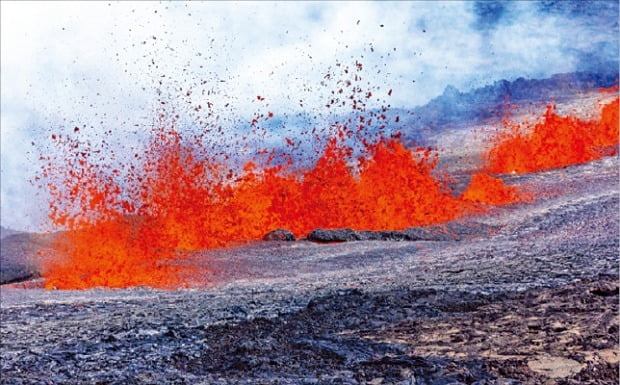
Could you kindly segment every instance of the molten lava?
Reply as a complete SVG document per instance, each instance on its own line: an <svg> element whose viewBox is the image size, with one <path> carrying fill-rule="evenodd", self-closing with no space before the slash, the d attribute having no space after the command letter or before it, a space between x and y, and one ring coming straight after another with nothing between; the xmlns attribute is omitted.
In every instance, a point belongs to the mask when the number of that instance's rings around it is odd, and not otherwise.
<svg viewBox="0 0 620 385"><path fill-rule="evenodd" d="M142 169L127 174L120 183L117 172L106 173L91 162L88 155L78 150L77 163L69 161L64 165L48 164L47 174L61 175L50 188L53 197L50 217L55 224L68 226L69 230L58 237L55 246L56 257L49 260L44 272L47 286L66 289L98 286L115 287L142 285L157 287L173 287L182 284L182 251L226 246L232 242L259 239L272 228L289 228L297 235L304 235L314 228L399 229L448 221L473 210L472 202L454 197L444 183L434 176L438 156L428 149L409 150L398 140L381 140L368 147L368 155L352 166L352 151L333 139L326 144L323 154L310 169L294 172L285 166L259 168L253 163L246 164L242 173L232 180L227 168L201 156L194 146L184 142L178 133L172 130L158 133L151 142ZM79 148L79 143L69 140L62 142L71 149Z"/></svg>
<svg viewBox="0 0 620 385"><path fill-rule="evenodd" d="M257 240L273 228L288 228L300 237L315 228L396 229L446 222L469 213L479 212L489 205L510 204L527 198L520 190L484 173L473 175L469 187L457 198L437 174L437 153L427 149L408 149L397 139L379 139L365 145L365 156L355 159L351 148L345 145L341 134L325 142L322 154L309 168L293 168L294 164L258 166L256 162L249 162L240 170L212 157L196 137L184 137L176 129L155 129L140 162L122 170L103 166L88 145L78 140L79 135L54 135L52 139L65 153L61 160L44 157L43 176L51 196L50 217L54 224L68 229L56 238L53 255L48 258L43 273L48 288L77 289L100 286L109 287L145 286L158 287L177 287L186 283L188 265L183 262L186 251L227 246L233 242ZM489 173L517 172L521 173L585 162L613 152L618 144L618 99L603 107L599 119L588 121L557 115L552 107L548 108L542 120L531 127L507 124L508 130L493 139L494 145L487 155Z"/></svg>
<svg viewBox="0 0 620 385"><path fill-rule="evenodd" d="M542 120L532 126L513 124L509 122L504 122L505 130L492 139L493 146L485 156L488 163L488 172L493 173L525 173L583 163L617 153L617 148L619 141L618 111L619 97L603 106L599 118L587 121L571 116L559 116L555 111L555 107L549 105Z"/></svg>
<svg viewBox="0 0 620 385"><path fill-rule="evenodd" d="M526 197L517 187L504 185L502 181L483 173L474 175L469 186L460 197L455 196L437 170L437 154L429 149L408 149L397 138L365 141L364 156L355 158L353 149L344 144L346 138L337 134L323 144L323 152L311 166L306 168L290 163L260 165L258 158L239 169L233 161L216 160L195 136L172 129L153 129L145 150L138 160L121 169L102 165L105 156L79 140L80 131L64 135L53 135L52 140L63 152L62 158L41 157L45 164L42 175L51 196L50 217L55 225L68 229L56 238L53 255L48 258L43 273L48 288L125 287L129 286L176 287L187 283L188 265L184 260L187 251L228 246L233 242L257 240L273 228L288 228L300 237L315 228L396 229L440 223L496 205L518 202ZM514 125L495 139L488 156L490 173L525 172L589 161L610 153L618 143L618 99L603 108L599 119L590 121L558 116L550 106L542 120L528 129Z"/></svg>
<svg viewBox="0 0 620 385"><path fill-rule="evenodd" d="M497 205L508 204L518 202L523 200L527 197L525 193L521 192L519 188L515 186L506 186L501 179L495 178L483 173L473 175L469 186L462 195L463 200L485 204Z"/></svg>

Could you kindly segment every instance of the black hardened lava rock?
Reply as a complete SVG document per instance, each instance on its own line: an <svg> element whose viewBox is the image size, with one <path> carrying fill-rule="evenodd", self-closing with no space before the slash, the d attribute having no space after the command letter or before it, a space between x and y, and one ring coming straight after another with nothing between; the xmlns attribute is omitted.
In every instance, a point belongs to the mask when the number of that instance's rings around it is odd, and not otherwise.
<svg viewBox="0 0 620 385"><path fill-rule="evenodd" d="M443 225L434 225L417 227L413 227L403 230L385 230L375 231L369 230L357 231L349 228L337 229L316 229L310 232L307 237L309 241L321 243L360 241L456 241L491 235L500 228L476 222L467 222L465 223L453 222Z"/></svg>
<svg viewBox="0 0 620 385"><path fill-rule="evenodd" d="M431 288L385 287L381 290L339 289L275 301L273 292L234 293L231 297L198 292L154 293L132 290L129 298L120 297L114 301L83 297L80 302L31 304L3 308L2 384L73 383L75 378L89 379L78 383L137 384L176 383L247 384L485 384L618 384L618 365L616 361L618 294L602 296L592 290L601 287L615 287L615 277L582 280L552 288L533 287L526 290L489 290L482 292L465 288ZM25 329L25 321L46 313L39 328ZM146 296L156 295L159 300L147 302L135 298ZM558 377L551 383L547 374Z"/></svg>
<svg viewBox="0 0 620 385"><path fill-rule="evenodd" d="M459 236L446 230L445 228L438 226L429 226L425 227L412 228L400 231L393 230L381 231L371 231L367 230L361 231L357 231L350 229L316 229L310 232L307 237L308 241L323 243L361 241L445 241L458 240Z"/></svg>
<svg viewBox="0 0 620 385"><path fill-rule="evenodd" d="M267 233L263 238L264 241L295 241L296 239L293 233L290 231L286 229L276 229Z"/></svg>
<svg viewBox="0 0 620 385"><path fill-rule="evenodd" d="M338 242L355 241L360 240L359 233L351 229L345 228L347 229L316 229L311 231L307 236L308 241L323 243Z"/></svg>

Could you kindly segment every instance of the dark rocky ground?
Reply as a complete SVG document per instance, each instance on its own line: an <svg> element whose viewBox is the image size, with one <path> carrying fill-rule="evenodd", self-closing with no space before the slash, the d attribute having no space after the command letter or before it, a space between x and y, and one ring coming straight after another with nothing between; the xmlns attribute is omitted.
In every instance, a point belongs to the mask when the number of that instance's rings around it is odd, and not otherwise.
<svg viewBox="0 0 620 385"><path fill-rule="evenodd" d="M120 290L54 291L25 289L18 284L1 286L1 384L436 384L617 384L619 367L618 258L620 244L619 161L617 157L593 163L524 176L507 177L507 182L529 186L538 194L535 203L503 207L432 231L445 237L422 240L366 240L325 244L306 241L253 243L226 250L205 251L192 255L189 261L211 284L191 289L164 291L139 288ZM374 235L369 239L390 238Z"/></svg>

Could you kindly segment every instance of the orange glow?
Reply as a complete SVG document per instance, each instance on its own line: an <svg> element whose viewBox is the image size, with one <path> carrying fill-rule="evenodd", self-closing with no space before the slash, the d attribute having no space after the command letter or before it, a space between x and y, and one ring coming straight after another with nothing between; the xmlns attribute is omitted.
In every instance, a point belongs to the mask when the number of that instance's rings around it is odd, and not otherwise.
<svg viewBox="0 0 620 385"><path fill-rule="evenodd" d="M524 194L520 192L518 187L510 186L506 186L501 179L495 178L483 173L479 173L472 176L470 184L463 194L462 199L469 201L485 204L497 205L508 204L518 202L525 198Z"/></svg>
<svg viewBox="0 0 620 385"><path fill-rule="evenodd" d="M601 113L601 117L597 128L598 134L594 136L594 145L603 148L617 145L619 141L619 110L620 98L616 98L615 100L603 106Z"/></svg>
<svg viewBox="0 0 620 385"><path fill-rule="evenodd" d="M162 234L157 234L157 226L140 224L137 219L127 219L117 218L113 220L99 221L94 225L64 232L53 242L56 258L48 260L44 266L45 288L70 289L84 289L92 287L104 287L117 288L142 285L163 288L178 287L181 283L179 279L180 267L175 264L181 255L159 247L164 238Z"/></svg>
<svg viewBox="0 0 620 385"><path fill-rule="evenodd" d="M55 258L50 258L44 272L47 288L78 289L97 286L118 287L141 285L156 287L176 287L183 284L182 276L187 273L182 260L184 251L227 246L232 242L258 240L271 229L286 228L302 237L314 228L399 229L448 221L478 209L473 202L505 203L471 198L471 192L462 199L456 197L435 174L437 155L429 149L408 149L396 139L383 139L367 147L367 155L354 162L351 150L334 139L327 141L323 153L310 169L292 172L288 166L260 167L250 162L237 174L203 156L195 144L183 140L176 131L155 132L139 171L130 172L118 183L119 172L107 172L91 163L89 155L77 155L78 163L49 164L44 172L56 182L49 185L52 196L50 217L55 224L69 229L56 239ZM79 149L79 142L68 140L58 142L72 150ZM478 183L476 189L485 188Z"/></svg>
<svg viewBox="0 0 620 385"><path fill-rule="evenodd" d="M542 120L532 126L512 124L504 121L505 130L492 139L492 147L485 156L488 163L488 171L492 173L525 173L583 163L617 153L617 148L619 141L618 116L618 109L619 99L617 98L603 107L599 118L587 121L571 116L559 116L555 111L555 107L548 106Z"/></svg>
<svg viewBox="0 0 620 385"><path fill-rule="evenodd" d="M100 164L105 154L94 155L88 145L79 141L78 130L74 136L53 135L52 139L66 154L61 160L42 157L47 162L42 173L51 197L49 217L54 224L67 230L56 239L53 256L48 257L43 273L48 288L77 289L100 286L109 287L145 286L171 288L186 284L193 273L183 257L188 251L226 246L236 242L259 240L269 231L276 228L288 228L297 236L304 236L314 228L397 229L446 222L470 213L484 211L487 206L514 203L526 198L517 187L505 186L502 181L484 174L474 175L469 186L459 198L455 196L437 172L437 153L425 148L408 149L397 139L380 139L365 146L365 156L355 159L352 148L344 146L341 130L325 143L321 156L307 169L295 168L289 155L287 164L258 166L256 162L248 162L241 170L232 166L235 160L216 161L192 134L184 138L176 129L154 129L138 163L122 170ZM493 139L494 147L488 152L489 172L527 172L597 159L615 149L618 143L618 99L602 108L599 120L586 121L557 115L550 106L542 120L530 128L507 124L508 130Z"/></svg>

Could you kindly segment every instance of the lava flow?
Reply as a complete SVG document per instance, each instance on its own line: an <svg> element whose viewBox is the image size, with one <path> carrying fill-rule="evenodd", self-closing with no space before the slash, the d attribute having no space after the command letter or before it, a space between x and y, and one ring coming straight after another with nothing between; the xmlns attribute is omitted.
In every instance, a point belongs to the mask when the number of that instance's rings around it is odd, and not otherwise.
<svg viewBox="0 0 620 385"><path fill-rule="evenodd" d="M44 270L46 286L51 288L122 287L140 285L159 287L174 287L182 284L183 251L226 246L232 242L260 239L268 230L285 227L300 236L315 228L396 229L445 222L481 208L471 201L496 204L517 201L517 193L511 188L502 197L510 195L510 199L488 198L505 187L498 179L493 182L493 194L468 193L462 198L455 197L436 174L437 154L427 148L409 149L396 139L381 139L367 146L366 156L359 158L355 166L351 150L336 139L328 140L320 157L312 167L293 172L290 164L261 168L249 161L238 175L232 175L227 165L213 162L194 141L184 139L176 130L154 130L142 167L129 169L123 176L119 170L108 170L95 164L92 156L77 139L57 136L52 139L67 152L65 165L49 162L44 171L52 198L49 216L55 224L69 228L56 239L54 258L49 258ZM488 178L474 178L473 188L480 190Z"/></svg>
<svg viewBox="0 0 620 385"><path fill-rule="evenodd" d="M142 156L122 169L101 165L106 155L92 150L87 142L79 140L79 128L71 135L52 135L53 142L64 152L61 160L44 157L43 180L51 196L50 217L54 224L67 230L56 237L53 254L47 258L43 273L47 288L126 287L130 286L177 287L184 285L193 272L184 258L188 251L226 246L236 242L257 240L274 228L287 228L300 237L315 228L398 229L446 222L471 213L484 211L488 206L519 202L527 198L518 186L509 186L486 173L527 172L589 161L614 152L618 143L618 99L603 107L600 118L589 121L558 116L550 106L542 120L528 130L509 124L509 130L493 139L494 146L488 153L489 166L485 172L474 175L468 188L459 196L455 195L437 169L438 153L426 148L409 149L398 139L380 138L364 144L363 156L357 157L341 134L325 141L321 155L311 166L305 168L293 162L262 165L258 156L240 169L233 166L240 160L221 161L212 156L196 135L170 128L153 129Z"/></svg>
<svg viewBox="0 0 620 385"><path fill-rule="evenodd" d="M505 121L504 126L505 130L491 140L492 146L485 156L488 166L488 171L492 173L525 173L583 163L616 154L619 141L618 111L620 99L616 99L602 106L599 119L585 120L570 116L559 116L556 112L554 106L547 106L543 119L533 125L521 124L515 124Z"/></svg>
<svg viewBox="0 0 620 385"><path fill-rule="evenodd" d="M188 267L183 260L186 251L227 246L233 242L257 240L273 228L287 228L300 237L315 228L398 229L446 222L467 214L484 210L487 205L510 204L527 198L518 187L504 185L502 181L483 173L474 175L468 188L458 198L447 186L446 180L438 176L436 152L423 148L409 149L397 139L379 139L365 146L364 156L356 159L338 135L324 143L322 156L310 167L304 169L292 163L260 167L252 160L236 173L230 165L214 160L196 138L183 137L177 129L153 129L142 162L125 170L111 169L100 166L91 150L75 136L52 136L53 141L65 151L64 162L58 163L48 158L42 174L51 195L50 216L53 223L68 230L58 236L54 245L54 256L47 258L44 274L47 288L123 287L141 285L156 287L177 287L184 284ZM508 130L493 139L494 145L487 155L489 173L527 172L589 161L615 152L618 141L618 99L602 108L600 118L586 121L571 116L561 117L549 106L542 120L527 130L518 125L507 125Z"/></svg>

